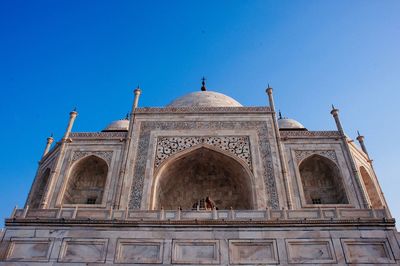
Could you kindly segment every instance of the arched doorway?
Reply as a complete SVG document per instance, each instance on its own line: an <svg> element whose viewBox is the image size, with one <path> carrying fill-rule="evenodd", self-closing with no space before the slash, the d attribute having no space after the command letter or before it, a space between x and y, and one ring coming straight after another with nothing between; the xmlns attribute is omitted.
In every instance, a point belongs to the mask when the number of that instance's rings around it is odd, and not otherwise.
<svg viewBox="0 0 400 266"><path fill-rule="evenodd" d="M382 208L383 205L380 199L379 194L375 186L371 177L365 167L361 166L360 168L360 172L366 189L369 197L372 208Z"/></svg>
<svg viewBox="0 0 400 266"><path fill-rule="evenodd" d="M108 171L108 166L106 162L98 157L92 155L82 159L73 166L63 198L63 204L101 204L103 197Z"/></svg>
<svg viewBox="0 0 400 266"><path fill-rule="evenodd" d="M207 147L199 147L170 159L164 164L156 175L155 183L153 187L153 198L152 209L159 209L163 207L166 209L176 209L180 207L183 209L193 209L204 200L208 197L215 205L219 209L228 209L231 207L235 209L253 209L254 205L251 181L251 172L246 166L230 156Z"/></svg>
<svg viewBox="0 0 400 266"><path fill-rule="evenodd" d="M299 167L305 200L307 204L347 204L348 202L341 175L337 166L334 162L320 155L313 155L302 161Z"/></svg>

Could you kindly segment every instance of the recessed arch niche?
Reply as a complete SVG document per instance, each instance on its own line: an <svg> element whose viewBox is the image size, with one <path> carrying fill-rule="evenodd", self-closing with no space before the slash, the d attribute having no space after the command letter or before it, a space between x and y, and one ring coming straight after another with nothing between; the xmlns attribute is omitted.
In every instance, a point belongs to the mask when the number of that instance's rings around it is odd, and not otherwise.
<svg viewBox="0 0 400 266"><path fill-rule="evenodd" d="M315 154L303 160L299 166L300 175L306 204L348 204L348 200L346 194L341 174L336 164L331 160L325 157Z"/></svg>
<svg viewBox="0 0 400 266"><path fill-rule="evenodd" d="M254 203L252 187L252 173L245 164L240 162L235 158L222 152L212 148L201 146L192 149L188 151L184 151L169 159L164 163L156 174L153 187L152 208L155 209L177 209L179 206L183 209L193 209L194 204L200 200L209 197L215 204L218 209L254 209Z"/></svg>
<svg viewBox="0 0 400 266"><path fill-rule="evenodd" d="M64 194L62 204L101 204L102 202L108 171L108 165L104 160L94 155L89 156L84 158L75 163L72 168L69 177L67 186Z"/></svg>
<svg viewBox="0 0 400 266"><path fill-rule="evenodd" d="M36 183L32 192L32 198L30 206L30 208L34 209L38 209L39 208L42 201L49 178L51 172L50 168L46 168L46 170L41 174Z"/></svg>
<svg viewBox="0 0 400 266"><path fill-rule="evenodd" d="M367 170L366 171L365 167L361 166L360 169L361 176L362 178L369 197L372 208L382 208L383 205L380 199L379 194L373 181Z"/></svg>

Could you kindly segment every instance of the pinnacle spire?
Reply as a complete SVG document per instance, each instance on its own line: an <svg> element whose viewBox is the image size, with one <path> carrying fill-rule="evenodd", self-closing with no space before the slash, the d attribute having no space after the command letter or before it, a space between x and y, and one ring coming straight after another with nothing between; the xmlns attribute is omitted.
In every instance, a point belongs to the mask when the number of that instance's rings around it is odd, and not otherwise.
<svg viewBox="0 0 400 266"><path fill-rule="evenodd" d="M202 80L202 84L201 91L206 91L207 90L205 84L205 80L206 80L204 76L203 76L201 80Z"/></svg>
<svg viewBox="0 0 400 266"><path fill-rule="evenodd" d="M138 84L134 91L134 93L140 93L141 91L140 85Z"/></svg>

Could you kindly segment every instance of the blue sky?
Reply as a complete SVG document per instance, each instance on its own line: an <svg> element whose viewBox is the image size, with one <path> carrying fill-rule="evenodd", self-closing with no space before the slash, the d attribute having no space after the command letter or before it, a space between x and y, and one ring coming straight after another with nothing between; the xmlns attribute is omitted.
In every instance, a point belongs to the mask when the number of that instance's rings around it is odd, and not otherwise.
<svg viewBox="0 0 400 266"><path fill-rule="evenodd" d="M23 205L32 182L47 137L53 132L57 140L61 138L67 124L69 110L76 106L79 113L73 131L100 131L112 120L123 118L130 108L133 96L132 91L139 83L143 91L139 106L163 106L175 98L189 92L199 90L201 76L207 76L207 88L229 95L245 105L266 105L265 87L269 82L274 88L276 106L287 116L298 120L311 130L335 130L334 121L329 113L331 103L338 107L346 133L355 139L357 128L366 136L366 142L382 187L394 216L400 219L400 181L398 170L400 144L397 135L400 130L398 103L400 92L400 1L160 1L13 1L0 2L0 100L2 153L0 153L0 219L9 216L14 205Z"/></svg>

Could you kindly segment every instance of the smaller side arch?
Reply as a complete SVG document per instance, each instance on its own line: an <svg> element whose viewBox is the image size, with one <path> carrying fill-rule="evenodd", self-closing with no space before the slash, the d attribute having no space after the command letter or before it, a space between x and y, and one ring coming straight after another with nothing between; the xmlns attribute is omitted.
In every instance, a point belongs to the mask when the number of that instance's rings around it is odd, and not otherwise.
<svg viewBox="0 0 400 266"><path fill-rule="evenodd" d="M44 193L47 186L51 171L50 168L46 168L43 172L44 173L41 173L39 178L34 185L34 188L31 194L32 198L30 204L30 208L34 209L38 209L43 199Z"/></svg>
<svg viewBox="0 0 400 266"><path fill-rule="evenodd" d="M372 208L376 209L377 208L382 208L383 205L381 199L380 199L378 191L372 179L367 170L364 166L361 166L359 170L364 184L367 191L368 197L369 197Z"/></svg>
<svg viewBox="0 0 400 266"><path fill-rule="evenodd" d="M108 163L103 159L94 155L89 155L77 161L72 167L68 178L68 182L63 196L62 203L65 204L101 204L103 199L108 172Z"/></svg>
<svg viewBox="0 0 400 266"><path fill-rule="evenodd" d="M299 170L306 204L348 204L348 200L341 175L338 167L335 162L323 156L316 154L314 154L302 160L299 166Z"/></svg>

